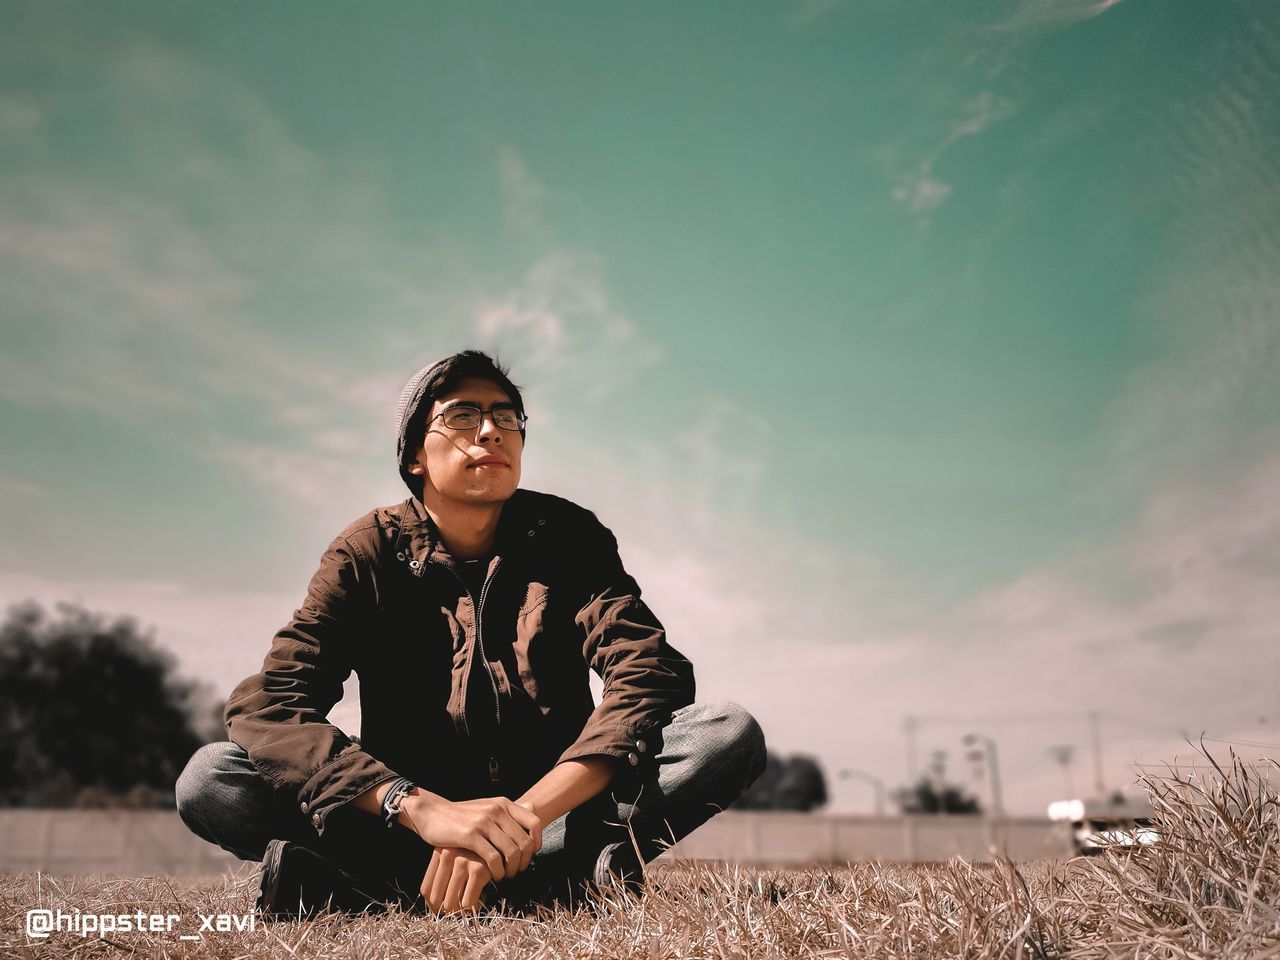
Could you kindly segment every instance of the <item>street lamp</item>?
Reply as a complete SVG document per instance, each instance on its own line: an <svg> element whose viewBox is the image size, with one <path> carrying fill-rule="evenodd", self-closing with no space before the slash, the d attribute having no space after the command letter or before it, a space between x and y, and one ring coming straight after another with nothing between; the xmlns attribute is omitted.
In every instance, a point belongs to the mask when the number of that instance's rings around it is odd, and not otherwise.
<svg viewBox="0 0 1280 960"><path fill-rule="evenodd" d="M1069 799L1073 797L1074 793L1071 767L1075 752L1075 748L1071 745L1054 745L1048 749L1053 758L1063 767L1064 778L1066 791L1063 799Z"/></svg>
<svg viewBox="0 0 1280 960"><path fill-rule="evenodd" d="M966 746L972 746L980 742L986 751L988 763L992 798L992 814L996 817L1002 817L1004 812L998 765L998 757L996 743L988 736L972 733L964 736L963 741Z"/></svg>
<svg viewBox="0 0 1280 960"><path fill-rule="evenodd" d="M875 811L877 816L883 816L885 812L885 789L884 782L879 778L864 771L852 768L842 768L837 775L841 780L852 777L869 783L873 786L875 793Z"/></svg>

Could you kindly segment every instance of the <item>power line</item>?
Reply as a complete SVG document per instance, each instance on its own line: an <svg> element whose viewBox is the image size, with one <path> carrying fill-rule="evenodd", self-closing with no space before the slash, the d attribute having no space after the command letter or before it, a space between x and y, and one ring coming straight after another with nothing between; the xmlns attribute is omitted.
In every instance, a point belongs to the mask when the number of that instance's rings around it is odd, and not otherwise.
<svg viewBox="0 0 1280 960"><path fill-rule="evenodd" d="M1255 740L1203 736L1199 739L1212 742L1257 747L1278 750L1280 750L1280 742L1259 741Z"/></svg>
<svg viewBox="0 0 1280 960"><path fill-rule="evenodd" d="M912 719L917 723L961 725L987 723L1027 723L1056 721L1066 719L1078 719L1087 715L1088 711L1058 711L1054 712L1019 714L978 714L956 715L912 715Z"/></svg>

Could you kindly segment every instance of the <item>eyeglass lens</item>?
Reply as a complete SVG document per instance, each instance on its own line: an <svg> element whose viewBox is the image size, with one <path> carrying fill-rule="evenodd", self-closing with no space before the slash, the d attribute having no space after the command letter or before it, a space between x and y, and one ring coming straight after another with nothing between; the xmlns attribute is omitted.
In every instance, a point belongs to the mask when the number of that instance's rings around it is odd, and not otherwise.
<svg viewBox="0 0 1280 960"><path fill-rule="evenodd" d="M481 423L482 411L475 407L460 405L449 409L442 418L446 426L455 429L473 429ZM500 428L506 430L518 430L521 426L519 413L512 408L496 408L489 412L495 424Z"/></svg>

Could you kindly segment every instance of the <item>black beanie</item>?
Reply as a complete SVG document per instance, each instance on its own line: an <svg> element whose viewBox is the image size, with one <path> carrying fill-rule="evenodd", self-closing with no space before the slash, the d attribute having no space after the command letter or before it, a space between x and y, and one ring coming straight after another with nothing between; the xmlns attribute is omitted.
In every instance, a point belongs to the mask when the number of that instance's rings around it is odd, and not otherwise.
<svg viewBox="0 0 1280 960"><path fill-rule="evenodd" d="M397 458L400 475L413 494L420 497L422 478L410 474L407 469L420 442L424 426L422 422L425 416L424 394L429 376L435 368L443 364L446 360L439 360L422 368L410 378L400 396L397 412ZM406 450L410 432L416 434L413 449Z"/></svg>

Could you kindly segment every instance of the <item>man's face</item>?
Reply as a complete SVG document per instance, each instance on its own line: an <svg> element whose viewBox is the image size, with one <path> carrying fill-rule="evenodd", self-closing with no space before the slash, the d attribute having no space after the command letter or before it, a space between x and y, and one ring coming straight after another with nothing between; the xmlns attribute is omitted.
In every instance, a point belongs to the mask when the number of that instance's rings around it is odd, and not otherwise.
<svg viewBox="0 0 1280 960"><path fill-rule="evenodd" d="M519 432L500 429L489 415L485 415L478 426L468 429L457 429L447 426L440 415L461 404L489 411L495 406L510 405L512 400L498 385L486 379L468 378L459 382L455 390L434 402L430 411L424 441L409 469L410 473L424 477L423 500L427 500L435 492L440 498L468 503L502 502L511 497L519 483L523 441Z"/></svg>

